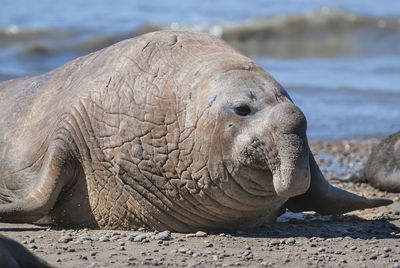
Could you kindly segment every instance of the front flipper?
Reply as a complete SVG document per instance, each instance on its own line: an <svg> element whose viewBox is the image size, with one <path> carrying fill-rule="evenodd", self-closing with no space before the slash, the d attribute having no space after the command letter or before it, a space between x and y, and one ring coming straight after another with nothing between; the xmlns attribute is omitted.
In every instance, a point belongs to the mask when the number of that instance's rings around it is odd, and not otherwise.
<svg viewBox="0 0 400 268"><path fill-rule="evenodd" d="M31 189L27 189L28 194L25 198L10 203L0 204L0 222L20 223L27 222L32 223L47 215L56 202L61 191L76 175L77 170L75 162L63 140L56 138L49 146L42 163L40 170L35 179L36 182Z"/></svg>
<svg viewBox="0 0 400 268"><path fill-rule="evenodd" d="M310 161L311 183L310 187L306 193L301 195L290 198L285 205L291 212L311 211L315 211L323 215L334 214L340 214L352 211L388 205L394 202L390 201L392 200L376 198L378 199L371 199L365 198L330 185L328 181L324 177L315 160L311 152L310 157Z"/></svg>

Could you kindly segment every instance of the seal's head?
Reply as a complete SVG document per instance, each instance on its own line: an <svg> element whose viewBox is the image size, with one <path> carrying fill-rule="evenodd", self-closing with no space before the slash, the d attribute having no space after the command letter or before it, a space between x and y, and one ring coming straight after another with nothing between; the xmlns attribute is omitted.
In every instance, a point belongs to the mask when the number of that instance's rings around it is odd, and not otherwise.
<svg viewBox="0 0 400 268"><path fill-rule="evenodd" d="M216 132L219 138L215 147L220 149L222 160L233 180L248 192L257 195L275 194L280 197L287 198L302 194L309 188L310 182L309 153L306 135L306 127L307 123L304 115L297 106L293 104L285 90L267 73L255 64L247 63L225 71L210 85L218 93L214 100L213 111L218 114L218 123Z"/></svg>

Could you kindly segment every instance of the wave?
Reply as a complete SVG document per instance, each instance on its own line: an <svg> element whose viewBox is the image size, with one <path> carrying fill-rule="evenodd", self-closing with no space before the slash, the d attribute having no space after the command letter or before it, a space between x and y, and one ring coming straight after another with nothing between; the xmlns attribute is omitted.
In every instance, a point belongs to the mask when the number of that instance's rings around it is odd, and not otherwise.
<svg viewBox="0 0 400 268"><path fill-rule="evenodd" d="M179 30L191 30L207 32L222 38L246 54L254 56L266 56L282 58L303 57L332 57L370 53L377 49L385 49L386 53L400 53L400 48L398 44L400 40L400 17L375 18L359 15L335 8L322 8L306 14L298 15L286 15L253 19L236 22L226 22L215 24L188 25L175 23L167 25L145 25L139 30L144 31L148 28Z"/></svg>
<svg viewBox="0 0 400 268"><path fill-rule="evenodd" d="M384 53L391 54L400 54L400 17L373 18L356 14L333 8L322 8L306 14L296 15L288 15L251 19L233 22L225 22L210 24L180 24L176 23L166 24L147 23L129 33L110 35L106 35L82 29L76 30L52 29L32 29L11 25L0 29L0 50L12 49L22 56L50 54L62 51L74 51L79 54L93 51L102 48L118 41L144 33L159 30L187 30L208 32L224 39L247 55L254 56L285 58L300 57L334 57L351 55Z"/></svg>

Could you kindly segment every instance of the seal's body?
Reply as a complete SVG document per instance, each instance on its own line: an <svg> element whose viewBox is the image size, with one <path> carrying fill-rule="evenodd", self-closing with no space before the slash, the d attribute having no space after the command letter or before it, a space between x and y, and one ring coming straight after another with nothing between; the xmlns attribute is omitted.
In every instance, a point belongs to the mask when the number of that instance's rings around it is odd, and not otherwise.
<svg viewBox="0 0 400 268"><path fill-rule="evenodd" d="M315 210L321 213L339 213L387 204L388 200L362 198L331 186L324 179L309 149L306 136L306 120L299 108L293 104L285 90L266 72L250 59L242 55L218 38L199 33L166 31L152 33L121 42L92 54L77 59L49 73L36 77L16 79L0 84L0 220L7 222L37 222L50 224L87 226L103 228L128 229L144 226L150 229L180 231L234 229L253 227L274 220L286 207L294 211Z"/></svg>

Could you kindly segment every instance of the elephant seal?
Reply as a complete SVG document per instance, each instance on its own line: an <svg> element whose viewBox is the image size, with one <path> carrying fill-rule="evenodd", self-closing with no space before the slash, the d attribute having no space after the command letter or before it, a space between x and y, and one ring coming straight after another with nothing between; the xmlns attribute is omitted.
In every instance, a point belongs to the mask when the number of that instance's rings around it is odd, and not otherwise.
<svg viewBox="0 0 400 268"><path fill-rule="evenodd" d="M272 221L288 208L293 211L313 210L323 214L333 214L390 204L391 200L363 198L331 186L324 178L315 161L307 142L305 117L280 84L258 65L216 37L194 32L163 31L151 33L121 42L89 55L77 59L44 75L13 80L0 84L0 179L0 222L29 222L113 229L130 229L142 226L152 230L169 230L178 231L244 229Z"/></svg>
<svg viewBox="0 0 400 268"><path fill-rule="evenodd" d="M23 246L15 241L0 234L0 267L15 268L50 268L51 266L44 261L40 259L34 255Z"/></svg>
<svg viewBox="0 0 400 268"><path fill-rule="evenodd" d="M379 144L374 147L369 157L365 167L361 173L362 179L363 179L373 186L379 189L391 192L400 192L400 131L399 131L382 140Z"/></svg>

